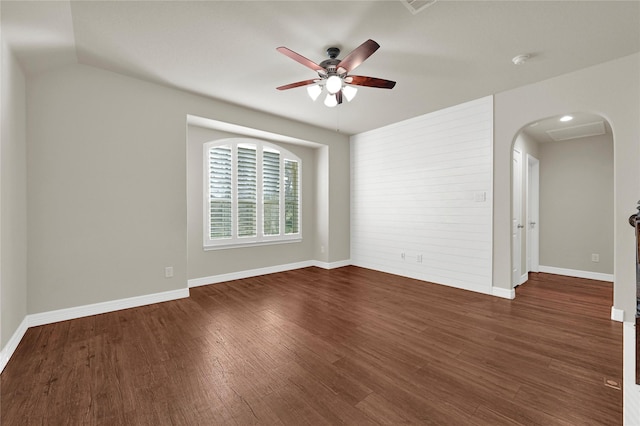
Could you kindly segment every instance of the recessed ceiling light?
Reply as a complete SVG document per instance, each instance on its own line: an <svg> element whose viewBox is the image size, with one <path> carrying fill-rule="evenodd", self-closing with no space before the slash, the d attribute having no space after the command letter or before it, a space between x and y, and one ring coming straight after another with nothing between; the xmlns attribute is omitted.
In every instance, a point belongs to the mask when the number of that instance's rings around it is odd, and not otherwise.
<svg viewBox="0 0 640 426"><path fill-rule="evenodd" d="M562 117L561 116L560 121L565 122L567 122L573 120L573 117L569 115L566 115Z"/></svg>

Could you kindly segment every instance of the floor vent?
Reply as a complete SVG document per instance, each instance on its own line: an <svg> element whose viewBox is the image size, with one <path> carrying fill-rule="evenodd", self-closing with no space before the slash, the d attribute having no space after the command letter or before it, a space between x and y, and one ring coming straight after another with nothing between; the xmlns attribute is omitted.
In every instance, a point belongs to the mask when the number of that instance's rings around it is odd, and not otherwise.
<svg viewBox="0 0 640 426"><path fill-rule="evenodd" d="M428 7L436 2L438 0L400 0L409 10L414 15L422 11Z"/></svg>

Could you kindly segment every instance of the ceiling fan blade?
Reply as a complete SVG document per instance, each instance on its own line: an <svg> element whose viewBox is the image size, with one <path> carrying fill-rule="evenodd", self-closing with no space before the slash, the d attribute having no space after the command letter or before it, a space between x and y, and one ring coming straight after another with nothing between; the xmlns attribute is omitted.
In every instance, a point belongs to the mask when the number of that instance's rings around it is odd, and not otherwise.
<svg viewBox="0 0 640 426"><path fill-rule="evenodd" d="M391 89L395 86L396 82L394 81L377 78L365 76L349 76L344 79L347 84L380 88Z"/></svg>
<svg viewBox="0 0 640 426"><path fill-rule="evenodd" d="M309 85L317 82L319 80L317 79L309 79L311 80L306 80L293 83L277 87L277 90L285 90L298 87Z"/></svg>
<svg viewBox="0 0 640 426"><path fill-rule="evenodd" d="M378 43L370 39L369 39L355 49L339 62L337 69L338 73L342 74L350 72L356 68L370 56L380 47Z"/></svg>
<svg viewBox="0 0 640 426"><path fill-rule="evenodd" d="M305 66L315 71L326 74L326 70L319 65L305 57L285 47L278 47L276 50L288 57Z"/></svg>

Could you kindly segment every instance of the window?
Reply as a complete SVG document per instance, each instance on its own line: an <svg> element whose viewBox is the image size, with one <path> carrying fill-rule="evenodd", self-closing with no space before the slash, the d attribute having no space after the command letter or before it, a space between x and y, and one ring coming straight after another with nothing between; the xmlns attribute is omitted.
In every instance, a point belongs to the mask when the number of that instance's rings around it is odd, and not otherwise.
<svg viewBox="0 0 640 426"><path fill-rule="evenodd" d="M249 139L227 139L204 144L204 249L224 248L301 240L300 223L300 180L301 162L299 158L287 150L265 142Z"/></svg>

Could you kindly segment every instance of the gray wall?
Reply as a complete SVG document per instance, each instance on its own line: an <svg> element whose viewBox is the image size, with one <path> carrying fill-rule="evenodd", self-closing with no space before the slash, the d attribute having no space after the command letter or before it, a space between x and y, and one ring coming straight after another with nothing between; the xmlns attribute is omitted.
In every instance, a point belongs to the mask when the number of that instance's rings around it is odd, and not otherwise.
<svg viewBox="0 0 640 426"><path fill-rule="evenodd" d="M625 311L625 320L631 321L635 312L635 267L634 238L627 221L629 215L634 212L640 189L638 174L640 167L640 101L639 97L640 53L520 88L500 93L495 96L494 197L493 245L494 249L494 287L511 288L510 262L511 242L510 204L511 160L513 142L522 127L541 118L577 111L591 112L602 116L611 124L614 137L614 261L614 307Z"/></svg>
<svg viewBox="0 0 640 426"><path fill-rule="evenodd" d="M26 198L26 133L25 78L15 58L3 42L1 46L1 98L0 113L1 117L0 156L0 322L0 348L4 348L7 343L24 319L27 312L27 293Z"/></svg>
<svg viewBox="0 0 640 426"><path fill-rule="evenodd" d="M613 142L610 134L565 141L540 144L540 265L608 274L613 274L614 228ZM592 252L599 254L600 261L596 263L591 261Z"/></svg>
<svg viewBox="0 0 640 426"><path fill-rule="evenodd" d="M200 97L83 65L75 65L35 77L27 82L28 150L28 240L29 252L28 313L36 313L178 289L187 287L187 113L312 141L327 147L329 177L326 203L327 225L326 260L330 262L349 259L349 149L347 136L239 107ZM228 263L221 271L244 270L263 261L251 260L255 253L238 250L224 255ZM267 263L281 264L291 262L291 253L281 257L276 253L270 253ZM174 278L164 278L164 266L174 266ZM304 255L311 256L311 247L304 247Z"/></svg>

